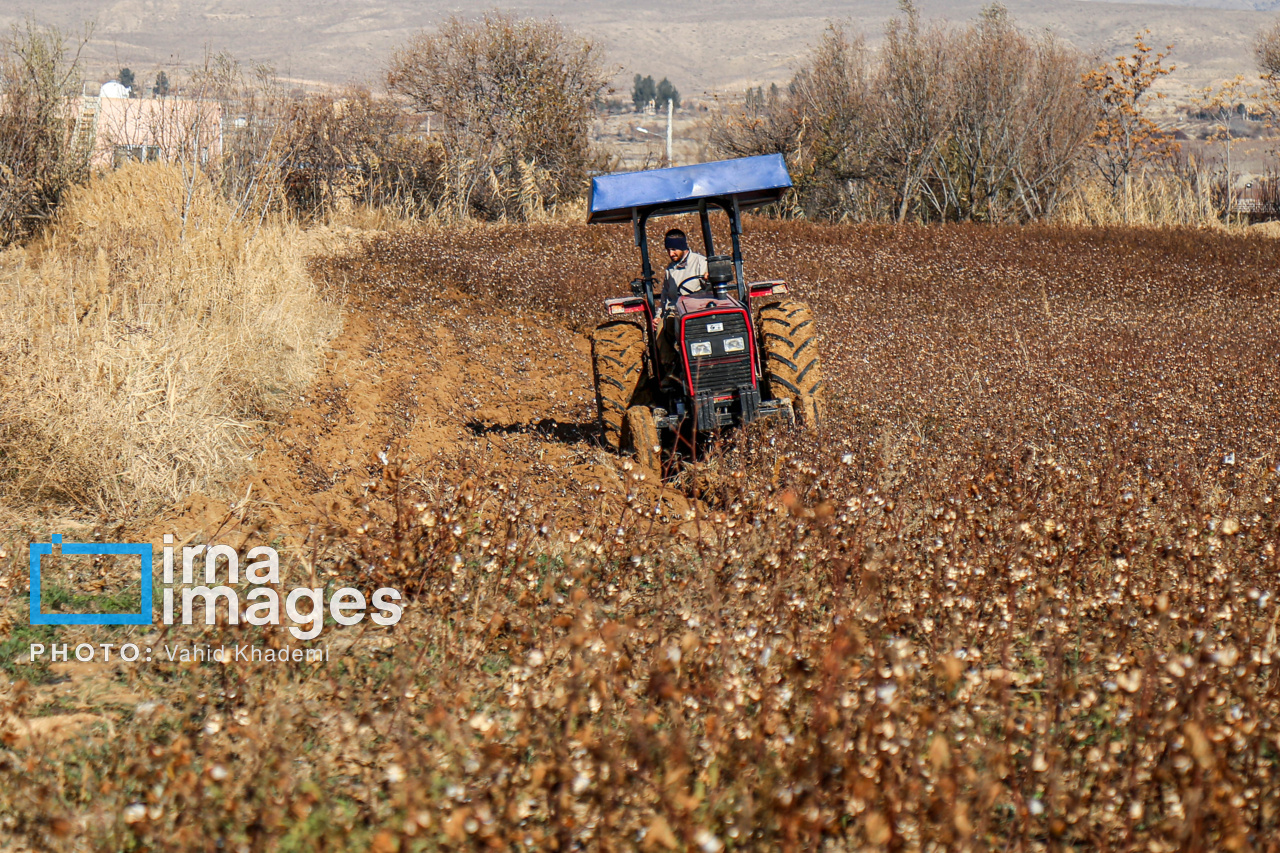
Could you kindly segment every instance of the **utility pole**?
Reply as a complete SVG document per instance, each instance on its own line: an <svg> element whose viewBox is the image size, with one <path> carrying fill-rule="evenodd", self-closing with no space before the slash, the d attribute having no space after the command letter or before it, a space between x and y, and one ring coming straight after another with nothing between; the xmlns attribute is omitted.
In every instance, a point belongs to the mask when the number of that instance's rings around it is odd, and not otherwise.
<svg viewBox="0 0 1280 853"><path fill-rule="evenodd" d="M672 129L673 101L669 97L668 102L666 133L666 157L668 166L674 166L672 150Z"/></svg>

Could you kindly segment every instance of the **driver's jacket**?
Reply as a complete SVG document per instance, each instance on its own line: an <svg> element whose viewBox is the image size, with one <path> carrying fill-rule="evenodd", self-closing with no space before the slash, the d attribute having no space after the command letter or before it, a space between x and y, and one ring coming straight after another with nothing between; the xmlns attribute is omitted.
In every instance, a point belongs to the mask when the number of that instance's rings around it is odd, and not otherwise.
<svg viewBox="0 0 1280 853"><path fill-rule="evenodd" d="M705 288L705 278L707 274L707 262L704 255L689 251L680 263L670 265L667 269L662 294L662 304L664 313L674 310L676 301L682 296L699 292Z"/></svg>

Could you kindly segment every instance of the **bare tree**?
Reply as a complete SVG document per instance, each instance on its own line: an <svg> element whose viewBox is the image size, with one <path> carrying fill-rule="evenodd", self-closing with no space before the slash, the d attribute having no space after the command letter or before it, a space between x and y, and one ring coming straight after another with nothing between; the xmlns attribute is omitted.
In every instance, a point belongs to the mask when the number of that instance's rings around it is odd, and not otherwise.
<svg viewBox="0 0 1280 853"><path fill-rule="evenodd" d="M1232 142L1239 135L1232 125L1242 115L1256 114L1268 108L1270 99L1242 74L1234 78L1202 89L1192 100L1193 106L1211 119L1209 140L1223 143L1224 156L1223 183L1225 198L1225 212L1228 217L1234 212L1235 202L1232 156Z"/></svg>
<svg viewBox="0 0 1280 853"><path fill-rule="evenodd" d="M734 155L785 152L800 192L799 212L809 217L944 220L1021 221L1050 215L1077 164L1092 125L1088 99L1079 82L1084 60L1077 51L1048 36L1034 40L1019 32L1000 5L989 6L975 23L959 31L922 23L914 4L902 2L903 15L888 22L883 48L874 54L833 25L789 85L785 98L765 100L762 90L750 94L745 110L721 117L711 131L711 145L720 152Z"/></svg>
<svg viewBox="0 0 1280 853"><path fill-rule="evenodd" d="M1084 70L1084 57L1075 49L1045 34L1036 45L1025 81L1021 110L1020 147L1011 175L1014 182L1014 198L1022 219L1047 218L1053 214L1073 173L1080 164L1094 125L1087 94L1079 83Z"/></svg>
<svg viewBox="0 0 1280 853"><path fill-rule="evenodd" d="M772 153L784 153L796 184L797 212L813 218L839 217L855 210L855 198L867 199L871 194L869 165L878 146L874 141L879 128L870 54L860 37L851 37L841 25L831 24L783 95L758 104L754 99L747 109L725 118L711 130L711 146L718 151L736 156Z"/></svg>
<svg viewBox="0 0 1280 853"><path fill-rule="evenodd" d="M1280 123L1280 18L1260 33L1254 45L1254 52L1260 74L1260 90L1258 94L1262 109L1267 114L1269 123L1273 127Z"/></svg>
<svg viewBox="0 0 1280 853"><path fill-rule="evenodd" d="M823 210L849 210L849 201L857 194L857 182L868 178L877 129L870 57L861 37L850 37L841 25L833 24L827 28L807 67L798 74L790 87L795 108L801 117L801 133L807 135L807 143L799 147L791 165L803 197L807 217L821 216Z"/></svg>
<svg viewBox="0 0 1280 853"><path fill-rule="evenodd" d="M437 31L419 33L393 54L387 76L388 88L409 98L417 108L433 116L433 126L447 156L446 170L450 197L458 215L520 216L537 207L581 194L589 163L589 130L595 104L608 82L597 45L568 31L553 21L522 19L492 12L476 22L452 17Z"/></svg>
<svg viewBox="0 0 1280 853"><path fill-rule="evenodd" d="M893 18L888 24L875 85L882 100L880 134L880 157L887 184L894 192L895 221L903 222L912 208L931 187L925 180L941 147L950 136L955 118L954 103L950 96L948 40L945 31L939 26L922 27L918 10L913 4L903 2L904 19ZM933 199L932 207L937 209L940 205Z"/></svg>
<svg viewBox="0 0 1280 853"><path fill-rule="evenodd" d="M1259 69L1266 78L1274 82L1280 79L1280 20L1277 20L1259 34L1254 46L1254 51Z"/></svg>
<svg viewBox="0 0 1280 853"><path fill-rule="evenodd" d="M1006 217L1014 185L1013 177L1022 154L1027 111L1036 107L1026 102L1026 79L1034 55L1028 40L1016 30L1002 6L985 8L979 20L956 38L951 91L955 112L952 137L943 166L937 170L947 205L953 209L955 218L997 221Z"/></svg>

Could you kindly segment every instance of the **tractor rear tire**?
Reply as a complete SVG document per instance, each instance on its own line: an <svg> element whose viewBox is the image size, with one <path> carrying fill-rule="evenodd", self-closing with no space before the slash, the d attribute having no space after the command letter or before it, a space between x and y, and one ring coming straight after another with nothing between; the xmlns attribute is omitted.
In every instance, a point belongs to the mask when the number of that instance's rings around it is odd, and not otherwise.
<svg viewBox="0 0 1280 853"><path fill-rule="evenodd" d="M823 383L817 342L818 334L812 313L806 303L785 300L763 307L760 312L758 325L764 359L765 378L771 398L790 400L797 420L804 429L812 431L823 421L824 409L822 394Z"/></svg>
<svg viewBox="0 0 1280 853"><path fill-rule="evenodd" d="M626 412L621 435L621 448L623 452L634 453L637 465L644 470L661 473L661 450L659 433L652 412L646 405L631 406Z"/></svg>
<svg viewBox="0 0 1280 853"><path fill-rule="evenodd" d="M592 352L595 389L602 444L616 453L621 447L621 435L624 418L641 393L646 375L645 364L646 343L644 331L635 324L623 321L615 321L598 326L592 337Z"/></svg>

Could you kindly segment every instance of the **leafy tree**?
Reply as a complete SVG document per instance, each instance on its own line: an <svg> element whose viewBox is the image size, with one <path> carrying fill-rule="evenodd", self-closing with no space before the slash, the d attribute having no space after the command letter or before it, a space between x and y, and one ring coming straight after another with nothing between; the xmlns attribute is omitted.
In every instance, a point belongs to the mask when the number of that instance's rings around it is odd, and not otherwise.
<svg viewBox="0 0 1280 853"><path fill-rule="evenodd" d="M1180 147L1143 111L1148 98L1164 98L1163 93L1153 92L1152 87L1161 77L1172 73L1175 67L1163 64L1173 46L1157 53L1146 42L1147 32L1135 35L1133 53L1115 57L1113 61L1091 71L1083 76L1083 85L1095 98L1097 117L1092 143L1094 165L1116 195L1123 193L1127 215L1131 175L1148 162L1162 162L1173 158Z"/></svg>
<svg viewBox="0 0 1280 853"><path fill-rule="evenodd" d="M1230 215L1234 200L1232 180L1232 142L1235 137L1231 124L1237 115L1249 115L1251 105L1259 112L1261 95L1242 74L1231 80L1204 88L1193 99L1193 104L1203 114L1207 114L1212 122L1212 129L1209 140L1223 142L1225 157L1226 196L1227 213Z"/></svg>
<svg viewBox="0 0 1280 853"><path fill-rule="evenodd" d="M117 78L118 82L123 86L131 90L134 88L136 82L134 73L128 66L120 69Z"/></svg>
<svg viewBox="0 0 1280 853"><path fill-rule="evenodd" d="M152 90L154 95L160 97L164 97L170 95L170 83L166 73L162 70L157 72L154 85Z"/></svg>
<svg viewBox="0 0 1280 853"><path fill-rule="evenodd" d="M644 110L649 104L657 99L657 89L652 76L643 77L639 74L635 74L632 97L636 111Z"/></svg>
<svg viewBox="0 0 1280 853"><path fill-rule="evenodd" d="M669 100L674 109L679 109L680 105L680 97L677 89L664 77L657 86L655 99L656 103L659 107L665 106Z"/></svg>

